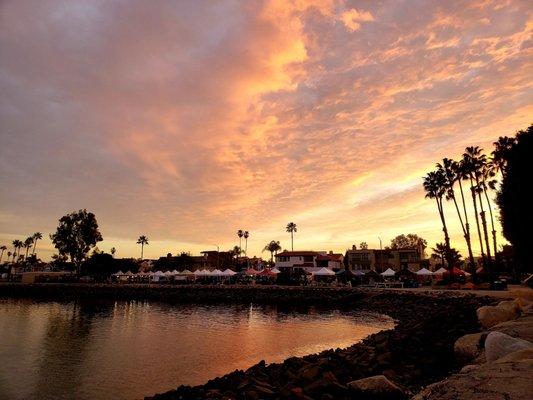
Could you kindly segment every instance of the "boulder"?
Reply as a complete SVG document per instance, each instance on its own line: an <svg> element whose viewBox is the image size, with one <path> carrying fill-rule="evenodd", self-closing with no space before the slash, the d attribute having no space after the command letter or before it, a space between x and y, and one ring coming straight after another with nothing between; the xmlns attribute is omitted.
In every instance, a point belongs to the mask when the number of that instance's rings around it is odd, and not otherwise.
<svg viewBox="0 0 533 400"><path fill-rule="evenodd" d="M531 342L516 338L510 336L500 332L491 332L487 337L485 341L485 352L486 358L489 363L497 360L513 352L533 347Z"/></svg>
<svg viewBox="0 0 533 400"><path fill-rule="evenodd" d="M533 347L532 347L530 348L529 348L513 352L496 360L495 363L517 362L524 361L533 361Z"/></svg>
<svg viewBox="0 0 533 400"><path fill-rule="evenodd" d="M506 301L502 301L497 304L497 307L518 314L520 313L520 307L517 301L515 300L504 300Z"/></svg>
<svg viewBox="0 0 533 400"><path fill-rule="evenodd" d="M489 331L497 331L508 335L514 337L533 342L533 316L529 315L526 315L515 320L503 322L492 327Z"/></svg>
<svg viewBox="0 0 533 400"><path fill-rule="evenodd" d="M383 375L378 375L366 378L365 378L350 382L347 385L351 392L359 399L370 399L393 400L405 399L409 396L398 386L389 380Z"/></svg>
<svg viewBox="0 0 533 400"><path fill-rule="evenodd" d="M454 347L454 352L457 362L461 364L465 364L471 362L481 355L482 351L482 339L485 334L481 333L476 333L474 334L468 334L461 337L455 342Z"/></svg>
<svg viewBox="0 0 533 400"><path fill-rule="evenodd" d="M484 306L477 309L477 316L479 321L483 328L488 329L500 323L511 320L517 318L518 314L516 311L510 310L506 307L501 308L497 306Z"/></svg>

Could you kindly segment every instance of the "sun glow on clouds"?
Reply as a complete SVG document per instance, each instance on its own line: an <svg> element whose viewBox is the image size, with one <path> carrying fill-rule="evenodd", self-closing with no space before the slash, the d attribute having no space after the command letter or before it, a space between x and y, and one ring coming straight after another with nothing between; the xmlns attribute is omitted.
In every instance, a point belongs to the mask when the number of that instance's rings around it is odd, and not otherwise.
<svg viewBox="0 0 533 400"><path fill-rule="evenodd" d="M387 241L398 233L419 232L432 243L442 239L434 203L423 198L420 177L442 157L458 157L466 145L488 146L499 135L509 134L531 123L532 23L531 11L526 1L443 2L422 0L410 2L295 1L161 2L157 8L143 1L103 3L45 1L29 2L5 1L0 8L0 115L2 186L0 218L2 243L38 230L49 233L63 213L85 206L97 213L106 241L100 248L118 247L121 256L138 254L134 238L143 233L153 240L146 250L147 256L235 245L237 228L250 230L249 252L259 255L265 243L273 238L289 246L284 227L289 220L298 223L297 247L342 250L362 240L377 246L377 235ZM450 225L455 246L464 248L459 229L449 206Z"/></svg>

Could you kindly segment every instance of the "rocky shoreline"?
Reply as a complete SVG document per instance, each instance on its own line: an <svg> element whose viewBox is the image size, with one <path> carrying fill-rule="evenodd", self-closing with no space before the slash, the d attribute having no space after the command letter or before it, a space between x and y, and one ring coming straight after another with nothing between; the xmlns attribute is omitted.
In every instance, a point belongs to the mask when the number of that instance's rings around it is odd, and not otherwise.
<svg viewBox="0 0 533 400"><path fill-rule="evenodd" d="M383 375L383 380L397 387L395 398L405 398L407 394L416 392L425 385L439 380L459 368L455 361L453 348L456 340L465 334L477 332L481 329L476 316L476 309L482 305L494 303L491 299L463 295L423 292L419 293L380 291L348 304L355 308L383 313L397 319L396 329L373 334L362 342L345 349L328 350L318 354L297 358L289 358L282 363L266 365L263 361L244 371L236 371L196 387L182 386L175 390L147 398L154 399L338 399L366 398L362 393L355 395L354 381L367 377ZM375 391L371 398L376 398Z"/></svg>

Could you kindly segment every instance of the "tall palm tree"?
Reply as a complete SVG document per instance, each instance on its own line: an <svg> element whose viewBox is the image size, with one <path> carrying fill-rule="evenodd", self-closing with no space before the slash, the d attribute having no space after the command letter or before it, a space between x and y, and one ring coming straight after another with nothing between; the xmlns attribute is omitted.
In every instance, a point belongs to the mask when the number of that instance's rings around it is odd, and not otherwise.
<svg viewBox="0 0 533 400"><path fill-rule="evenodd" d="M245 240L245 248L244 253L247 257L247 241L250 235L248 231L244 231L243 234L243 236Z"/></svg>
<svg viewBox="0 0 533 400"><path fill-rule="evenodd" d="M426 192L426 198L435 199L441 221L445 240L446 255L446 259L448 262L448 268L453 268L450 258L450 241L443 208L443 197L446 193L446 179L442 172L443 171L436 170L428 173L423 181L423 186Z"/></svg>
<svg viewBox="0 0 533 400"><path fill-rule="evenodd" d="M479 148L467 147L462 159L461 164L463 175L470 183L470 188L474 210L475 217L478 234L480 248L482 260L485 267L487 266L487 259L485 254L479 218L477 203L477 190L475 182L475 177L476 171L479 167L477 157L479 153Z"/></svg>
<svg viewBox="0 0 533 400"><path fill-rule="evenodd" d="M141 245L141 261L143 258L143 253L144 245L149 245L149 240L145 235L141 235L141 237L140 235L136 243Z"/></svg>
<svg viewBox="0 0 533 400"><path fill-rule="evenodd" d="M273 261L274 253L276 253L281 250L280 242L272 240L272 241L267 244L263 250L264 251L269 251L271 254L271 264Z"/></svg>
<svg viewBox="0 0 533 400"><path fill-rule="evenodd" d="M487 162L487 158L485 154L482 154L482 150L478 146L473 147L468 147L466 150L467 154L471 157L472 163L471 161L473 177L476 184L476 195L477 193L480 209L480 214L485 242L488 268L490 273L492 263L491 250L488 233L486 215L483 204L483 196L482 198L483 188L482 182L483 180L483 171Z"/></svg>
<svg viewBox="0 0 533 400"><path fill-rule="evenodd" d="M295 223L291 222L287 224L286 228L286 232L289 232L291 235L291 251L294 251L293 240L293 236L296 231L297 233L297 226Z"/></svg>
<svg viewBox="0 0 533 400"><path fill-rule="evenodd" d="M34 242L33 236L29 236L31 237L26 238L24 242L24 246L26 250L25 257L27 260L29 250L32 246Z"/></svg>
<svg viewBox="0 0 533 400"><path fill-rule="evenodd" d="M492 159L487 159L487 161L484 165L481 172L481 184L483 193L484 193L487 204L489 211L490 220L491 224L491 231L493 244L494 255L496 263L498 261L497 242L496 236L497 232L495 227L494 218L491 201L488 194L489 190L495 190L497 183L496 176L498 168Z"/></svg>
<svg viewBox="0 0 533 400"><path fill-rule="evenodd" d="M13 257L13 262L15 262L15 259L17 255L18 254L20 253L20 249L24 246L23 242L21 240L15 239L17 240L13 240L12 244L14 248ZM18 253L17 252L18 250Z"/></svg>
<svg viewBox="0 0 533 400"><path fill-rule="evenodd" d="M42 233L40 232L35 232L33 235L34 242L32 254L35 254L36 246L38 240L42 240Z"/></svg>
<svg viewBox="0 0 533 400"><path fill-rule="evenodd" d="M459 163L453 160L444 157L441 164L437 164L437 168L445 178L446 192L446 200L453 200L459 219L468 250L471 270L475 272L475 264L471 246L468 226L468 222L465 223L455 196L454 186L457 181L461 182L461 177L459 171ZM461 187L461 191L466 221L467 219L466 207L464 203L464 198ZM472 277L475 281L475 276Z"/></svg>
<svg viewBox="0 0 533 400"><path fill-rule="evenodd" d="M242 238L244 234L243 230L238 229L240 230L237 231L237 235L239 238L239 248L242 249Z"/></svg>
<svg viewBox="0 0 533 400"><path fill-rule="evenodd" d="M3 245L1 246L0 247L1 252L0 255L0 264L2 259L3 257L3 253L4 255L5 250L7 250L7 246Z"/></svg>
<svg viewBox="0 0 533 400"><path fill-rule="evenodd" d="M505 168L507 161L509 153L513 148L516 143L516 138L503 137L499 137L497 141L493 143L494 149L492 152L492 161L495 168L495 172L505 173Z"/></svg>

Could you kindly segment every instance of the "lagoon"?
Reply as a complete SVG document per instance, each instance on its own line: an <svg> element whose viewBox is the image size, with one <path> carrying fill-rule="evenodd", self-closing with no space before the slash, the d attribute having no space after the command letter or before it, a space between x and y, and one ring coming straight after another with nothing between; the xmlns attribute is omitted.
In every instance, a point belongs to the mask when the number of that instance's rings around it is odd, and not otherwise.
<svg viewBox="0 0 533 400"><path fill-rule="evenodd" d="M312 307L292 307L249 305L211 305L171 304L149 301L101 301L37 302L30 300L0 298L0 398L19 399L134 399L173 389L182 384L195 385L237 369L245 369L264 359L267 363L280 362L289 357L310 354L333 348L350 346L371 334L395 326L391 318L379 314L355 311L323 310Z"/></svg>

